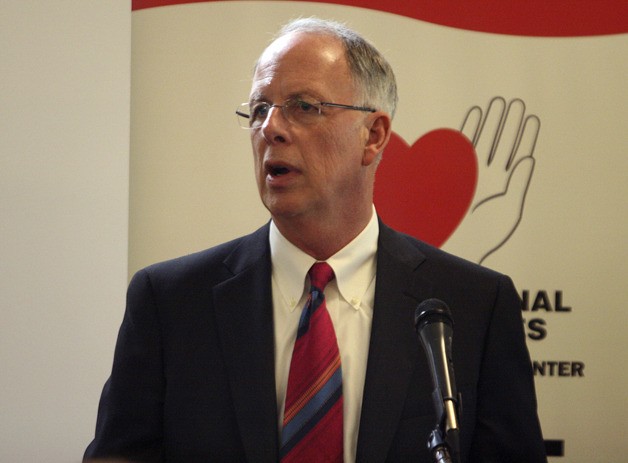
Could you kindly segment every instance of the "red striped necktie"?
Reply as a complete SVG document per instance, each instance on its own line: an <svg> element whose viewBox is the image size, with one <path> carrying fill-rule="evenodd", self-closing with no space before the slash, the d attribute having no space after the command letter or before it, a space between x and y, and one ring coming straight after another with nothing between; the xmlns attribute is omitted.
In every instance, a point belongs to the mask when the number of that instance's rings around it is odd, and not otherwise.
<svg viewBox="0 0 628 463"><path fill-rule="evenodd" d="M281 463L336 462L343 462L343 419L342 376L338 346L333 326L325 302L323 291L328 282L334 278L333 270L326 262L314 263L309 272L311 287L307 302L301 315L290 367L286 397L280 455Z"/></svg>

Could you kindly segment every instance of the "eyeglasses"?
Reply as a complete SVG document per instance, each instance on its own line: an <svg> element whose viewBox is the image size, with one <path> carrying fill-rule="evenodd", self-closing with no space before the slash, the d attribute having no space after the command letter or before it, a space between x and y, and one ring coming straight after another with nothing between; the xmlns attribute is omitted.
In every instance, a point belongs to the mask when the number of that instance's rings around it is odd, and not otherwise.
<svg viewBox="0 0 628 463"><path fill-rule="evenodd" d="M327 102L311 102L296 98L292 98L285 101L283 105L258 102L253 104L247 103L243 103L237 108L235 112L238 117L238 121L241 127L247 129L256 129L261 127L266 120L270 113L271 108L281 108L284 117L291 123L303 125L310 125L315 123L320 120L323 113L323 107L327 107L354 110L366 112L376 112L376 109L365 107L347 105Z"/></svg>

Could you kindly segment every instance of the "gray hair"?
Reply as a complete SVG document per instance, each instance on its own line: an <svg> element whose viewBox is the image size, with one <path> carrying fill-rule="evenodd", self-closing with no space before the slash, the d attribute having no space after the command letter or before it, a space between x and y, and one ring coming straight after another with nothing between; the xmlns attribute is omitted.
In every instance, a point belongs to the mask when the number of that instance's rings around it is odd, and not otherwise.
<svg viewBox="0 0 628 463"><path fill-rule="evenodd" d="M385 111L394 117L398 98L396 80L391 66L379 51L369 42L355 31L338 22L316 18L301 18L292 21L282 27L275 38L275 40L289 34L302 32L326 35L338 38L342 43L346 52L346 58L351 72L356 84L361 100L358 104L364 106L369 106Z"/></svg>

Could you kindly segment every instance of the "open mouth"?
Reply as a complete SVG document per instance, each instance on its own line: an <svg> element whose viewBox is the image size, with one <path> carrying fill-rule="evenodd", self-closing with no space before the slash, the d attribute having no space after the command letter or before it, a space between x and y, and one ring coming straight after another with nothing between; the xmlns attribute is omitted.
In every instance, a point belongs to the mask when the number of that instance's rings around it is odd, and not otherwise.
<svg viewBox="0 0 628 463"><path fill-rule="evenodd" d="M284 175L290 172L290 169L284 166L273 166L269 167L268 171L271 176L276 176L276 177Z"/></svg>

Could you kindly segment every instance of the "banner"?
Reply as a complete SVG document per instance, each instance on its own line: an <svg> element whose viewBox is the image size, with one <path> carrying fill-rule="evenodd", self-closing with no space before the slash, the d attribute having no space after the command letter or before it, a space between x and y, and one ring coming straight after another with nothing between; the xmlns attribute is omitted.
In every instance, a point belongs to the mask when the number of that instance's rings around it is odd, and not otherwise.
<svg viewBox="0 0 628 463"><path fill-rule="evenodd" d="M258 199L248 133L238 126L234 110L247 100L254 61L281 25L296 17L313 15L345 22L371 40L387 57L396 73L401 96L393 136L377 174L375 204L386 223L463 257L510 275L522 294L524 326L533 362L541 422L551 461L618 461L627 450L628 375L621 362L628 347L624 332L628 319L624 306L627 270L628 124L628 5L624 2L414 2L352 1L336 3L279 1L220 2L134 1L133 21L130 240L130 272L154 262L203 249L254 230L270 218Z"/></svg>

